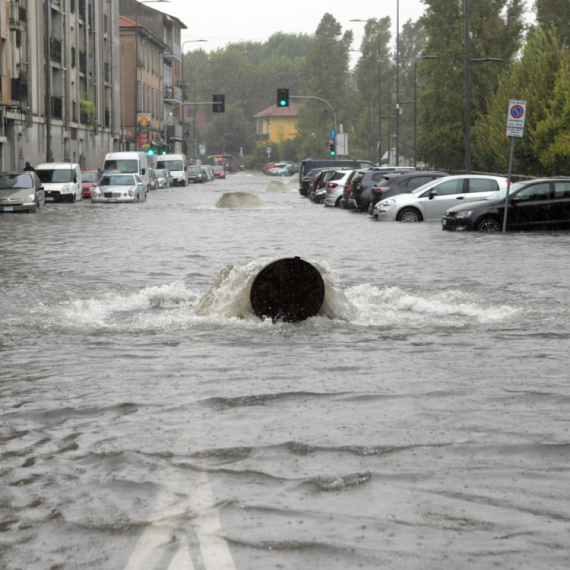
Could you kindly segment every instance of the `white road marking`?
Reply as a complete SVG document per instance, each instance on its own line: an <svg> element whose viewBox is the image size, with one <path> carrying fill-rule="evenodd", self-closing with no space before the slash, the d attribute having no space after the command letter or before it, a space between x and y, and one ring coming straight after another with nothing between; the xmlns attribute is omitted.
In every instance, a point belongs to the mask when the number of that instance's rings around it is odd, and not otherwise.
<svg viewBox="0 0 570 570"><path fill-rule="evenodd" d="M195 570L190 555L188 542L185 536L183 535L180 541L180 546L176 554L173 558L167 570Z"/></svg>

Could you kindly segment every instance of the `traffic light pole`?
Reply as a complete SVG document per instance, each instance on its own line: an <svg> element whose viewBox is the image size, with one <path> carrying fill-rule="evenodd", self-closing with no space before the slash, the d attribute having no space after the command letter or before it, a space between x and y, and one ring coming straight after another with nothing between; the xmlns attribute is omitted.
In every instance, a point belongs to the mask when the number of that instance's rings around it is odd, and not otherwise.
<svg viewBox="0 0 570 570"><path fill-rule="evenodd" d="M331 109L333 116L333 128L336 134L337 130L337 123L335 110L329 102L319 97L313 96L290 96L291 99L303 99L316 100L320 101L324 103ZM335 143L334 147L335 151L334 159L336 162L336 135L334 139Z"/></svg>
<svg viewBox="0 0 570 570"><path fill-rule="evenodd" d="M176 110L181 107L185 106L198 105L213 105L212 101L207 102L189 102L181 103L177 105L173 106L171 111L166 118L164 122L164 140L166 144L168 144L167 137L167 130L168 122L170 117L174 112Z"/></svg>

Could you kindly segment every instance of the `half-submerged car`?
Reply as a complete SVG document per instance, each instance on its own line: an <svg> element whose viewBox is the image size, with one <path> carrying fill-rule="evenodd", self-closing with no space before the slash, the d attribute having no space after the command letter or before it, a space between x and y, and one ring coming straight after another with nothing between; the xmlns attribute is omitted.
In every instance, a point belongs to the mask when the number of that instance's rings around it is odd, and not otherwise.
<svg viewBox="0 0 570 570"><path fill-rule="evenodd" d="M45 204L45 193L40 181L34 171L28 172L4 172L0 173L0 212L38 212Z"/></svg>
<svg viewBox="0 0 570 570"><path fill-rule="evenodd" d="M519 231L532 230L557 230L570 228L570 178L557 178L553 179L537 179L510 184L506 229ZM448 209L442 219L442 229L450 231L463 230L486 232L497 232L502 231L507 190L504 188L481 201L464 204Z"/></svg>
<svg viewBox="0 0 570 570"><path fill-rule="evenodd" d="M101 178L98 185L92 188L91 193L91 203L132 203L146 200L146 195L141 177L137 174L121 173L116 174L104 174Z"/></svg>
<svg viewBox="0 0 570 570"><path fill-rule="evenodd" d="M97 185L99 177L99 172L96 170L82 170L82 199L90 199L91 192L91 188Z"/></svg>
<svg viewBox="0 0 570 570"><path fill-rule="evenodd" d="M226 174L225 169L223 166L213 166L213 170L214 174L217 179L224 179L226 178Z"/></svg>

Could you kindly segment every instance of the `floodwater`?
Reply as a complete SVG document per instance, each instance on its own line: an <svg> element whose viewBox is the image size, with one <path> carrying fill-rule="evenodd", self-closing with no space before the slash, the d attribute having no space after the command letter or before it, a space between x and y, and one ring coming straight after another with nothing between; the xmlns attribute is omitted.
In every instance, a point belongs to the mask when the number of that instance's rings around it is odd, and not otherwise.
<svg viewBox="0 0 570 570"><path fill-rule="evenodd" d="M267 177L236 175L207 184L156 191L141 205L49 204L41 215L0 215L0 567L8 570L83 569L126 570L389 569L567 569L570 565L570 512L569 233L485 235L443 233L437 223L406 224L373 222L367 215L316 206L299 197L295 185L270 186ZM247 290L258 270L275 259L297 255L318 266L327 284L322 314L299 324L270 323L253 317ZM215 207L226 192L250 192L263 201L255 206Z"/></svg>

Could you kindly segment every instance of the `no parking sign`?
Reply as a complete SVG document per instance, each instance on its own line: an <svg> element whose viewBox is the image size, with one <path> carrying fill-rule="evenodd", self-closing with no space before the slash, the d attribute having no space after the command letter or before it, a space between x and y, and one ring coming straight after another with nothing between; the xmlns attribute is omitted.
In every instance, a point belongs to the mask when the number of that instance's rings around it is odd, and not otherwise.
<svg viewBox="0 0 570 570"><path fill-rule="evenodd" d="M507 117L507 136L521 138L523 135L526 116L526 101L514 100L509 100L509 107Z"/></svg>

